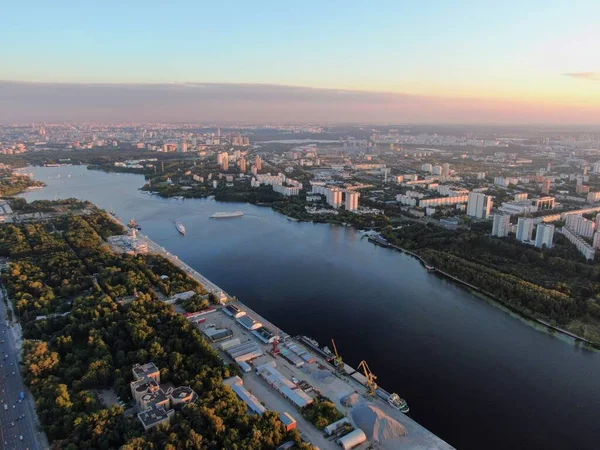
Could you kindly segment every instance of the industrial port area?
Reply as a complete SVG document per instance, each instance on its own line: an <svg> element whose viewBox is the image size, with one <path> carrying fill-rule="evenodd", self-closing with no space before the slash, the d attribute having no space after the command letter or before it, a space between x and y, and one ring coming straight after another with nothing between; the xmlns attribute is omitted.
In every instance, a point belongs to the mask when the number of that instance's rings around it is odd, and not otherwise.
<svg viewBox="0 0 600 450"><path fill-rule="evenodd" d="M384 391L377 389L379 395L371 395L367 377L344 363L336 367L336 355L329 356L311 339L303 336L291 337L237 300L197 314L188 314L188 320L192 321L213 344L225 362L239 365L244 373L243 380L236 381L248 394L243 391L241 397L253 411L261 410L259 405L294 418L297 426L307 441L321 449L357 448L404 449L450 449L451 447L386 401ZM322 396L330 399L345 417L322 432L303 417L300 410Z"/></svg>
<svg viewBox="0 0 600 450"><path fill-rule="evenodd" d="M276 411L287 428L297 428L304 439L319 449L380 449L384 450L405 449L425 449L444 450L453 448L406 415L409 406L396 395L388 393L375 383L376 375L372 373L366 361L361 361L358 371L344 362L332 339L333 352L307 336L291 336L205 278L177 257L145 236L138 233L134 240L147 251L160 254L168 259L201 284L219 300L220 304L203 311L185 314L188 320L198 328L217 351L225 363L239 366L244 377L233 377L225 381L254 414L262 414L267 410ZM344 417L321 430L303 416L303 410L314 402L330 400ZM111 239L115 247L123 246L125 251L132 250L118 239ZM176 305L178 312L184 312Z"/></svg>

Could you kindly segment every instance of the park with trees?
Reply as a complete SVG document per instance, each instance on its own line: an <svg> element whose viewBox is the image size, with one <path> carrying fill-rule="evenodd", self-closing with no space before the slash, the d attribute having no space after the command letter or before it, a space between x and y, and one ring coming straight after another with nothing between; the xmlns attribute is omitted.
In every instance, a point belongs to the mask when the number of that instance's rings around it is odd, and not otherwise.
<svg viewBox="0 0 600 450"><path fill-rule="evenodd" d="M173 306L157 300L156 289L170 293L193 288L200 295L196 298L202 306L204 289L167 260L153 255L136 256L113 253L105 241L108 236L124 231L102 211L95 210L88 214L68 214L44 223L0 224L0 251L11 260L2 278L22 325L25 338L23 368L26 382L34 396L40 421L54 449L206 449L273 449L286 440L294 440L302 450L311 448L308 444L302 443L298 431L286 431L276 413L268 412L263 415L250 415L246 406L222 380L239 373L237 366L226 365L202 334L182 315L175 312ZM145 432L135 415L127 414L121 405L103 405L100 390L113 390L120 398L129 399L132 365L151 361L161 368L162 382L190 386L200 396L196 402L177 410L172 424ZM118 301L120 295L134 295L133 301L124 304ZM157 285L162 275L168 276L168 283Z"/></svg>

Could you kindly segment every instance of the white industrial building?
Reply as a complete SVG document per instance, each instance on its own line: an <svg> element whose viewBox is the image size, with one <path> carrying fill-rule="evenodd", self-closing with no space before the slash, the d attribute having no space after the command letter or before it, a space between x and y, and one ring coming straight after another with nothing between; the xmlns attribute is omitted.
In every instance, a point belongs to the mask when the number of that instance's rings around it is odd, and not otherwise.
<svg viewBox="0 0 600 450"><path fill-rule="evenodd" d="M257 373L270 385L276 389L280 394L292 402L296 407L301 408L313 403L313 399L284 376L270 364L268 363L256 368Z"/></svg>
<svg viewBox="0 0 600 450"><path fill-rule="evenodd" d="M224 380L224 384L230 386L231 388L241 400L245 402L249 409L252 413L260 415L264 414L267 410L254 395L249 392L243 385L243 381L239 376L235 376Z"/></svg>
<svg viewBox="0 0 600 450"><path fill-rule="evenodd" d="M340 445L343 450L350 450L365 442L367 438L364 432L359 429L355 429L355 430L340 438L336 442Z"/></svg>
<svg viewBox="0 0 600 450"><path fill-rule="evenodd" d="M254 330L262 327L262 323L259 322L254 319L250 316L249 315L245 315L236 319L239 324L245 328L249 330Z"/></svg>

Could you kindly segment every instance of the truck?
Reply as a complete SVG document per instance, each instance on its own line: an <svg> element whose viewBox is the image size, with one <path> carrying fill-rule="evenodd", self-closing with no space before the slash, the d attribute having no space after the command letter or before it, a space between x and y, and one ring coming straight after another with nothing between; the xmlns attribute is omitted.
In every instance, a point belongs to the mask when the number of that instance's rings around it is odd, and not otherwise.
<svg viewBox="0 0 600 450"><path fill-rule="evenodd" d="M22 390L20 393L20 399L23 400L24 400L25 396L24 392Z"/></svg>

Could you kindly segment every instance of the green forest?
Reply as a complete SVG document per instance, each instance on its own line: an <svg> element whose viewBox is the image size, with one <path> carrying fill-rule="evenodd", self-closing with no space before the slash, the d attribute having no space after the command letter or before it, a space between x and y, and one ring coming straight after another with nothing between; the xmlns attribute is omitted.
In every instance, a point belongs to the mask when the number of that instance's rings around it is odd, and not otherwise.
<svg viewBox="0 0 600 450"><path fill-rule="evenodd" d="M297 431L286 432L276 413L269 412L261 416L250 416L245 405L222 380L239 372L236 366L226 366L199 331L169 305L157 300L157 291L170 294L192 289L203 295L204 289L163 258L153 255L135 256L112 253L105 241L108 236L125 231L102 211L84 215L65 215L46 223L0 225L0 253L10 257L9 268L1 275L24 329L24 371L27 384L35 398L40 420L54 448L72 450L121 448L125 450L144 449L272 449L286 440L295 440L301 449L312 448L302 442ZM171 425L144 432L137 418L117 405L109 407L103 405L99 394L101 390L112 389L123 399L130 399L131 368L135 363L154 362L161 370L161 381L192 387L199 395L199 400L178 410ZM118 303L120 295L135 295L134 301L125 304Z"/></svg>
<svg viewBox="0 0 600 450"><path fill-rule="evenodd" d="M11 169L0 169L0 197L8 197L16 195L31 187L42 187L46 185L42 182L33 180L27 176L14 175Z"/></svg>
<svg viewBox="0 0 600 450"><path fill-rule="evenodd" d="M388 226L383 234L392 244L415 253L422 257L431 265L481 289L485 293L514 309L527 315L546 320L594 342L600 343L600 265L586 261L560 234L553 249L539 249L519 242L513 238L500 239L490 237L487 228L451 231L431 224L412 223L395 230Z"/></svg>

